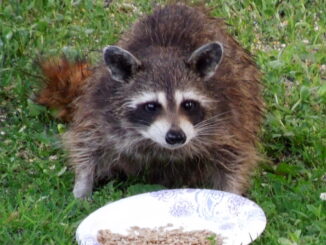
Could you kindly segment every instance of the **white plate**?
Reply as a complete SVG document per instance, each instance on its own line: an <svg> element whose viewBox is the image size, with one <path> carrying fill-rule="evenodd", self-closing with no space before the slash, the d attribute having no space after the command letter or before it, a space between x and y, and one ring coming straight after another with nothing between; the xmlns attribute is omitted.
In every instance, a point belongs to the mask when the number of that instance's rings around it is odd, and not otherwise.
<svg viewBox="0 0 326 245"><path fill-rule="evenodd" d="M215 190L195 189L176 189L174 190L166 190L142 194L130 197L108 204L89 215L79 226L76 233L76 237L79 245L98 245L97 238L97 232L102 229L108 229L115 233L126 235L129 228L133 226L137 226L143 228L157 228L169 224L173 224L173 228L183 227L184 231L201 230L209 230L224 237L224 241L223 245L247 245L257 238L263 231L266 225L266 218L264 213L260 207L250 200L234 194Z"/></svg>

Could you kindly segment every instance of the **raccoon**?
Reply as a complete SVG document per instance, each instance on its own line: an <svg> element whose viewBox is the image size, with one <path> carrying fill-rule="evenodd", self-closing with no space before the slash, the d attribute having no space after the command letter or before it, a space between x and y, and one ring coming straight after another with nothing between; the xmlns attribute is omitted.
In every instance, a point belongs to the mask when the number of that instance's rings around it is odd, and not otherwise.
<svg viewBox="0 0 326 245"><path fill-rule="evenodd" d="M222 19L210 17L207 10L182 4L173 4L156 8L153 13L142 18L127 31L116 45L109 45L103 49L103 62L90 70L88 64L63 61L42 64L42 68L48 81L47 85L40 94L39 99L47 90L48 101L38 101L46 106L59 108L62 118L70 121L70 128L63 138L64 144L69 154L71 165L75 172L75 181L73 193L76 198L87 198L92 192L94 185L103 179L112 179L122 175L129 176L143 175L148 183L155 183L170 187L208 187L243 195L249 187L250 177L260 158L256 148L264 107L261 92L261 74L249 53L238 44L232 36L227 33L226 25ZM61 101L61 107L54 105L53 101ZM65 70L71 71L60 77ZM48 91L57 90L52 95ZM69 110L63 106L66 102Z"/></svg>

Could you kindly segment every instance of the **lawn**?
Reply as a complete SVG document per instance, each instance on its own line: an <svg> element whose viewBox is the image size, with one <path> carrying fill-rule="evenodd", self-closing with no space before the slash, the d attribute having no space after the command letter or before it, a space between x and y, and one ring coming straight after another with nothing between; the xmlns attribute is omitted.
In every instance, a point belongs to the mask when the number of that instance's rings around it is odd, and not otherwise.
<svg viewBox="0 0 326 245"><path fill-rule="evenodd" d="M116 42L123 31L142 14L152 10L152 1L115 0L107 7L102 6L104 1L56 1L52 0L0 1L0 212L0 244L74 244L74 232L81 220L94 210L108 202L133 194L157 188L132 180L126 183L112 182L95 192L92 201L75 200L72 195L73 175L66 166L67 158L61 147L59 135L66 130L66 125L54 120L50 111L33 103L31 98L36 90L39 73L34 62L40 54L53 55L64 53L71 55L86 54L95 62L101 59L100 49L105 46ZM326 30L326 5L324 0L242 0L215 0L206 2L212 8L212 15L224 17L229 26L229 30L245 48L251 51L264 74L264 95L267 106L266 117L262 132L260 150L272 162L262 164L255 175L249 196L263 208L268 218L268 225L262 236L252 244L259 245L317 245L326 244L326 201L320 200L320 194L326 191Z"/></svg>

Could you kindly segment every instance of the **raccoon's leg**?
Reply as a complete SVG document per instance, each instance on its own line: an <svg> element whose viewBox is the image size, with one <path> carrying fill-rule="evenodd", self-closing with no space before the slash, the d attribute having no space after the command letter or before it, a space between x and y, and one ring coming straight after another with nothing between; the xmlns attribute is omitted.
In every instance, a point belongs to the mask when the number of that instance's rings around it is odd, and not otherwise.
<svg viewBox="0 0 326 245"><path fill-rule="evenodd" d="M98 137L99 133L90 127L81 127L83 126L76 127L65 133L63 137L64 142L65 146L69 152L70 164L74 170L75 174L75 182L73 190L73 193L76 198L85 198L91 195L96 175L96 170L100 162L102 154L100 143L100 138Z"/></svg>
<svg viewBox="0 0 326 245"><path fill-rule="evenodd" d="M86 164L89 165L85 167L80 165L75 166L75 181L73 190L73 194L75 198L86 198L90 196L91 195L94 183L95 165L93 164Z"/></svg>
<svg viewBox="0 0 326 245"><path fill-rule="evenodd" d="M242 195L246 192L249 186L249 181L250 175L253 164L248 162L240 163L241 167L232 171L227 170L220 168L216 171L214 173L212 177L212 179L213 187L220 190L237 194Z"/></svg>
<svg viewBox="0 0 326 245"><path fill-rule="evenodd" d="M222 190L228 192L229 192L240 195L244 194L248 187L248 183L247 178L246 178L239 173L233 173L231 174L226 174L225 178L225 182L223 185Z"/></svg>

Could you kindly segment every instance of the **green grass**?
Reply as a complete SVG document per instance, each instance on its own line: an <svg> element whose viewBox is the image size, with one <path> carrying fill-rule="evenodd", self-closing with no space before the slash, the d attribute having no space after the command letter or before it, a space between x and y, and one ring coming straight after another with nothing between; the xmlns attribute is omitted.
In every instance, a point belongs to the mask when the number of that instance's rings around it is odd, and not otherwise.
<svg viewBox="0 0 326 245"><path fill-rule="evenodd" d="M75 55L80 53L87 54L95 61L101 59L100 49L117 41L122 31L140 16L152 8L150 1L116 1L108 8L103 8L102 1L58 1L50 0L10 1L0 1L0 225L0 244L74 244L74 232L80 221L92 211L110 201L156 187L119 183L111 183L95 192L93 201L88 202L76 200L72 197L73 174L65 167L67 159L60 145L59 134L64 130L64 126L55 121L47 110L32 103L30 98L34 91L38 73L32 61L42 52L47 55L65 53ZM257 171L249 197L262 206L268 218L268 225L263 235L253 244L310 245L326 244L326 202L319 198L320 193L326 192L326 48L325 40L326 6L324 0L290 0L286 1L270 0L217 0L208 2L215 16L223 16L230 25L229 31L234 34L241 44L253 53L264 74L265 96L267 107L266 119L263 127L261 151L273 162L269 165L265 164ZM124 3L136 2L133 8Z"/></svg>

